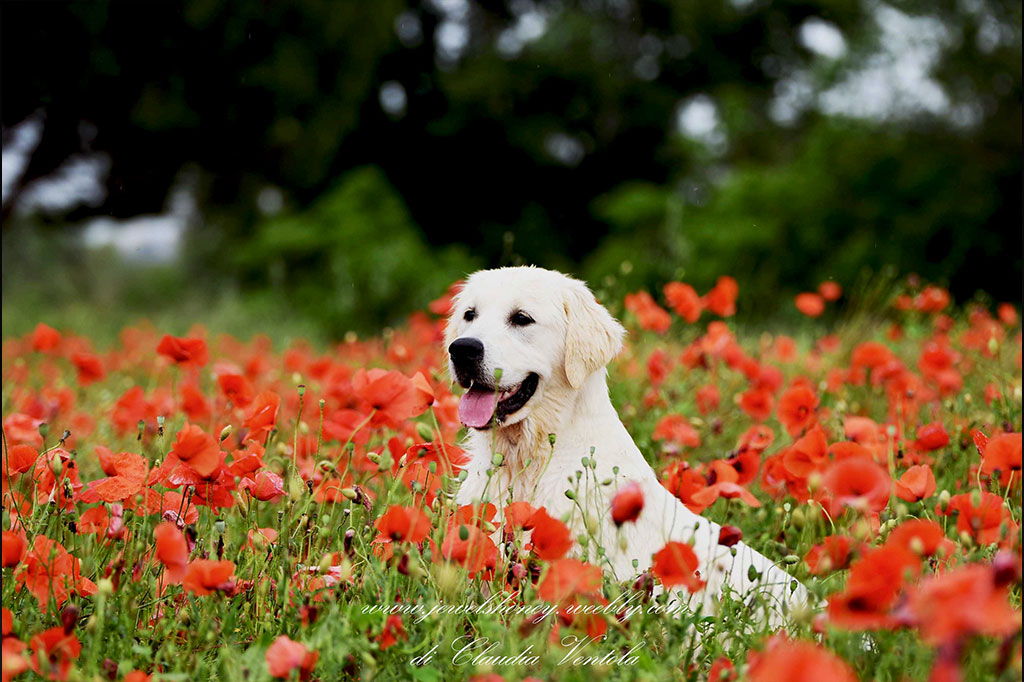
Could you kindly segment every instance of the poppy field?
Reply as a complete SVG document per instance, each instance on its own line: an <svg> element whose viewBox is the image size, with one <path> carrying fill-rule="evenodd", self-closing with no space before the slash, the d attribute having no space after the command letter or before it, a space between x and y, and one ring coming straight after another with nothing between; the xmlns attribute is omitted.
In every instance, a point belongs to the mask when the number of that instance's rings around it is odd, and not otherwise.
<svg viewBox="0 0 1024 682"><path fill-rule="evenodd" d="M704 586L685 547L665 546L649 572L620 585L603 574L598 550L535 500L457 508L451 500L467 455L460 449L459 392L448 376L441 339L454 287L398 328L320 348L298 339L276 348L267 337L240 339L195 327L178 337L143 323L124 329L111 347L96 347L85 330L56 329L42 322L28 335L3 340L3 680L386 680L508 682L527 680L656 680L786 682L1021 680L1021 321L1015 304L954 303L944 289L910 280L865 302L832 281L794 298L794 316L785 330L752 328L735 320L739 286L724 276L706 293L680 282L601 301L630 329L625 349L609 368L611 395L622 421L667 488L691 509L723 524L720 544L748 543L804 583L820 604L791 613L785 630L770 631L727 594L714 613L669 610L667 587L696 592ZM642 493L624 484L607 512L621 526L644 514Z"/></svg>

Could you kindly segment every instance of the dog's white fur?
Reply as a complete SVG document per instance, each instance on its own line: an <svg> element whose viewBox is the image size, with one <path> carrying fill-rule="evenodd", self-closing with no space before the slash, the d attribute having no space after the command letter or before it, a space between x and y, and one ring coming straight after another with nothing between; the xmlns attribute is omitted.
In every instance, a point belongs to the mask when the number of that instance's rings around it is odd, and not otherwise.
<svg viewBox="0 0 1024 682"><path fill-rule="evenodd" d="M726 585L742 598L760 595L769 608L768 621L781 624L785 606L808 603L806 589L768 559L741 542L731 549L718 544L720 526L690 511L662 486L619 419L608 394L606 365L620 352L625 331L583 283L560 273L528 266L481 271L471 275L455 299L446 334L446 348L457 338L476 338L484 344L483 373L489 377L501 369L501 387L516 386L532 372L540 375L538 389L524 407L490 429L470 429L465 446L470 458L466 477L455 497L458 504L489 502L501 509L508 501L519 500L546 507L552 516L566 519L577 536L589 531L608 556L603 566L620 582L652 566L652 555L671 540L691 543L700 561L699 574L708 584L689 601L693 608L702 603L705 613L714 612ZM629 481L640 483L645 505L637 521L617 529L610 516L610 501L617 489ZM529 314L536 322L523 328L509 325L509 315L519 309ZM597 469L588 473L581 460L592 453ZM472 307L476 318L466 322L463 314ZM577 487L575 503L564 492ZM495 452L503 456L501 464L495 467ZM750 566L761 576L751 581ZM591 547L589 559L601 563ZM599 484L611 478L612 485Z"/></svg>

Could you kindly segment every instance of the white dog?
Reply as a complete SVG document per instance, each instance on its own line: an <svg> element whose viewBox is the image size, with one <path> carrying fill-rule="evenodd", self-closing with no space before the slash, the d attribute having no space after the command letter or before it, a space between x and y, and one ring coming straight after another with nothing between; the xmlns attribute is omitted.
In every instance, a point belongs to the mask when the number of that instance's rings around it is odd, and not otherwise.
<svg viewBox="0 0 1024 682"><path fill-rule="evenodd" d="M452 375L466 391L459 404L460 419L469 429L466 446L470 461L455 500L461 505L487 501L501 509L510 501L520 500L545 507L552 516L566 520L576 535L589 534L589 559L603 565L618 581L629 579L652 566L652 556L670 540L691 543L700 562L699 575L708 584L689 601L693 608L702 603L704 614L714 613L726 585L741 599L762 597L756 609L768 608L768 622L780 624L788 607L809 602L805 588L765 557L741 542L730 548L718 544L720 526L692 512L662 486L619 419L608 395L606 366L620 351L625 331L583 283L562 274L531 266L480 271L470 276L455 300L445 335ZM608 508L615 491L631 480L641 485L645 503L638 519L617 529ZM597 557L594 544L604 547L605 560ZM597 467L584 466L592 455ZM573 489L575 501L565 491Z"/></svg>

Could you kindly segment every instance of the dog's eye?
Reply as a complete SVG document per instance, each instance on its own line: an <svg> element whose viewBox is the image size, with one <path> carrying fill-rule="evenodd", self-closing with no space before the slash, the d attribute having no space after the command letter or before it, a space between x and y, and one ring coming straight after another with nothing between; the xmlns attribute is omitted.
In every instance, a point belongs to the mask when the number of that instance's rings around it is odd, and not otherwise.
<svg viewBox="0 0 1024 682"><path fill-rule="evenodd" d="M463 316L463 319L468 322L473 321L476 316L476 311L473 309L467 309Z"/></svg>
<svg viewBox="0 0 1024 682"><path fill-rule="evenodd" d="M529 315L521 311L516 311L510 316L509 321L513 326L527 326L535 322Z"/></svg>

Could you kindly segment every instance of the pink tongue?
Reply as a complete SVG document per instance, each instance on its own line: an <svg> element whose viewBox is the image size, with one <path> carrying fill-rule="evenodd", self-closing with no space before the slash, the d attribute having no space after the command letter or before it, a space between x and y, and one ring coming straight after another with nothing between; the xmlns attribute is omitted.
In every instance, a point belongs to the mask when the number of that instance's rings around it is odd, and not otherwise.
<svg viewBox="0 0 1024 682"><path fill-rule="evenodd" d="M494 413L497 402L497 397L494 391L488 390L470 390L463 395L459 404L459 417L461 422L469 427L482 428L489 423Z"/></svg>

